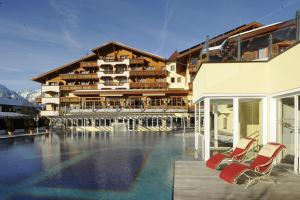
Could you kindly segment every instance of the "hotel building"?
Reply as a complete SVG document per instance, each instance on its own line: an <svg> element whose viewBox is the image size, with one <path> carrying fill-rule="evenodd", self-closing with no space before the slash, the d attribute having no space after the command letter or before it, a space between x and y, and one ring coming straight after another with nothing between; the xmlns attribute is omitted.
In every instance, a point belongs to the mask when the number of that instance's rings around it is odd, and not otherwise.
<svg viewBox="0 0 300 200"><path fill-rule="evenodd" d="M215 46L208 45L201 51L209 58L204 62L199 58L198 71L192 84L198 89L193 91L193 101L195 105L195 149L199 148L199 143L202 143L202 156L206 160L214 153L236 145L239 139L243 137L256 137L258 145L265 144L270 141L283 143L288 148L282 154L278 161L296 173L300 173L299 159L300 155L299 120L300 110L299 106L300 98L300 81L299 77L300 71L298 58L300 54L299 37L299 15L297 14L296 19L272 24L230 36L219 45Z"/></svg>
<svg viewBox="0 0 300 200"><path fill-rule="evenodd" d="M41 102L45 109L41 113L42 116L48 116L51 120L53 125L61 125L72 129L103 130L112 130L113 123L125 123L128 130L145 131L167 131L184 127L193 127L194 119L191 91L189 90L188 83L186 79L186 69L176 65L176 52L168 59L116 42L110 42L92 49L92 53L70 63L57 68L33 78L33 80L41 83L42 93Z"/></svg>

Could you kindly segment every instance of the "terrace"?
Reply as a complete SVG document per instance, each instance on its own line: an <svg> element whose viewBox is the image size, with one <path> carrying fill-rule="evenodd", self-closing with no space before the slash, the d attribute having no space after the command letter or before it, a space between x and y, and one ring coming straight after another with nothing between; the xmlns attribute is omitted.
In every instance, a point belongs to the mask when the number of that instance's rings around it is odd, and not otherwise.
<svg viewBox="0 0 300 200"><path fill-rule="evenodd" d="M245 190L245 184L239 185L231 185L223 181L218 177L220 172L221 171L214 171L205 167L204 161L176 161L175 165L173 193L174 200L199 199L199 198L204 199L216 200L223 199L241 200L256 199L284 199L286 200L299 199L300 195L299 187L300 183L300 178L283 167L279 166L275 167L270 177L275 181L276 185L269 182L260 182Z"/></svg>

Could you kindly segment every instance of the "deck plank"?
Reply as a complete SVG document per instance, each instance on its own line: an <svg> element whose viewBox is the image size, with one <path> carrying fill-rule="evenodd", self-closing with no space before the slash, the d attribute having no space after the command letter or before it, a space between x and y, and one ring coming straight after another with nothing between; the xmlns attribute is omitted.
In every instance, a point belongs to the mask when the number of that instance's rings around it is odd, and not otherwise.
<svg viewBox="0 0 300 200"><path fill-rule="evenodd" d="M176 161L175 164L173 196L174 200L212 199L213 200L228 199L232 200L261 199L283 199L285 200L300 199L300 177L292 173L282 170L282 168L274 168L272 175L272 179L276 181L276 185L270 183L264 182L259 183L245 190L245 185L235 185L229 184L218 178L219 172L206 168L203 161Z"/></svg>

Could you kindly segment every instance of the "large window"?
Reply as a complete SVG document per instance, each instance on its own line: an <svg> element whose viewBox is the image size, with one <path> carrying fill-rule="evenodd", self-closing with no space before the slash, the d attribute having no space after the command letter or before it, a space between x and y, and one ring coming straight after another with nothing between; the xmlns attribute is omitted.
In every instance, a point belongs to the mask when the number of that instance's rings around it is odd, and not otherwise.
<svg viewBox="0 0 300 200"><path fill-rule="evenodd" d="M217 148L224 147L231 147L233 143L233 100L231 99L212 99L210 104L210 129L211 147Z"/></svg>
<svg viewBox="0 0 300 200"><path fill-rule="evenodd" d="M260 99L239 99L239 138L248 137L249 137L257 139L258 144L262 144L262 100Z"/></svg>

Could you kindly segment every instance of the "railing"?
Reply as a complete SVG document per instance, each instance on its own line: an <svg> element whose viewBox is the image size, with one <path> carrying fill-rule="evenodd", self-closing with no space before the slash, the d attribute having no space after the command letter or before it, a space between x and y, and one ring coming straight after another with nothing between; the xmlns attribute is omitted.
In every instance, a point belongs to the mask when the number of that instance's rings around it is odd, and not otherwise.
<svg viewBox="0 0 300 200"><path fill-rule="evenodd" d="M80 102L80 98L78 97L60 97L60 102L67 103L75 103Z"/></svg>
<svg viewBox="0 0 300 200"><path fill-rule="evenodd" d="M145 59L143 58L133 58L131 59L130 60L130 64L144 64L145 63Z"/></svg>
<svg viewBox="0 0 300 200"><path fill-rule="evenodd" d="M97 89L97 85L61 85L60 88L60 90L70 91L75 90L95 90Z"/></svg>
<svg viewBox="0 0 300 200"><path fill-rule="evenodd" d="M112 74L121 74L125 72L126 71L128 70L118 70L120 71L114 70L116 71L112 70L106 70L102 71L98 71L101 72L104 74L109 74L107 75Z"/></svg>
<svg viewBox="0 0 300 200"><path fill-rule="evenodd" d="M193 89L193 85L190 81L190 83L188 83L189 90L192 91Z"/></svg>
<svg viewBox="0 0 300 200"><path fill-rule="evenodd" d="M35 100L36 103L41 103L42 102L42 98L39 96L40 97L36 97Z"/></svg>
<svg viewBox="0 0 300 200"><path fill-rule="evenodd" d="M98 79L98 78L97 74L61 74L60 76L63 80L67 80L80 79Z"/></svg>
<svg viewBox="0 0 300 200"><path fill-rule="evenodd" d="M97 67L98 67L97 61L91 61L89 62L80 62L80 66L83 67L87 68L90 67L94 67L92 68Z"/></svg>
<svg viewBox="0 0 300 200"><path fill-rule="evenodd" d="M131 70L129 73L130 76L167 76L168 74L167 70L163 69L159 69L161 70Z"/></svg>
<svg viewBox="0 0 300 200"><path fill-rule="evenodd" d="M131 83L130 84L130 88L162 88L166 89L168 87L168 83L164 82L156 82L152 83L146 82L142 83L144 82L133 82Z"/></svg>
<svg viewBox="0 0 300 200"><path fill-rule="evenodd" d="M198 68L196 64L189 64L188 67L189 73L196 73L197 72L197 68Z"/></svg>
<svg viewBox="0 0 300 200"><path fill-rule="evenodd" d="M108 86L121 86L125 84L126 83L128 82L105 82L107 83L102 83L103 85Z"/></svg>

